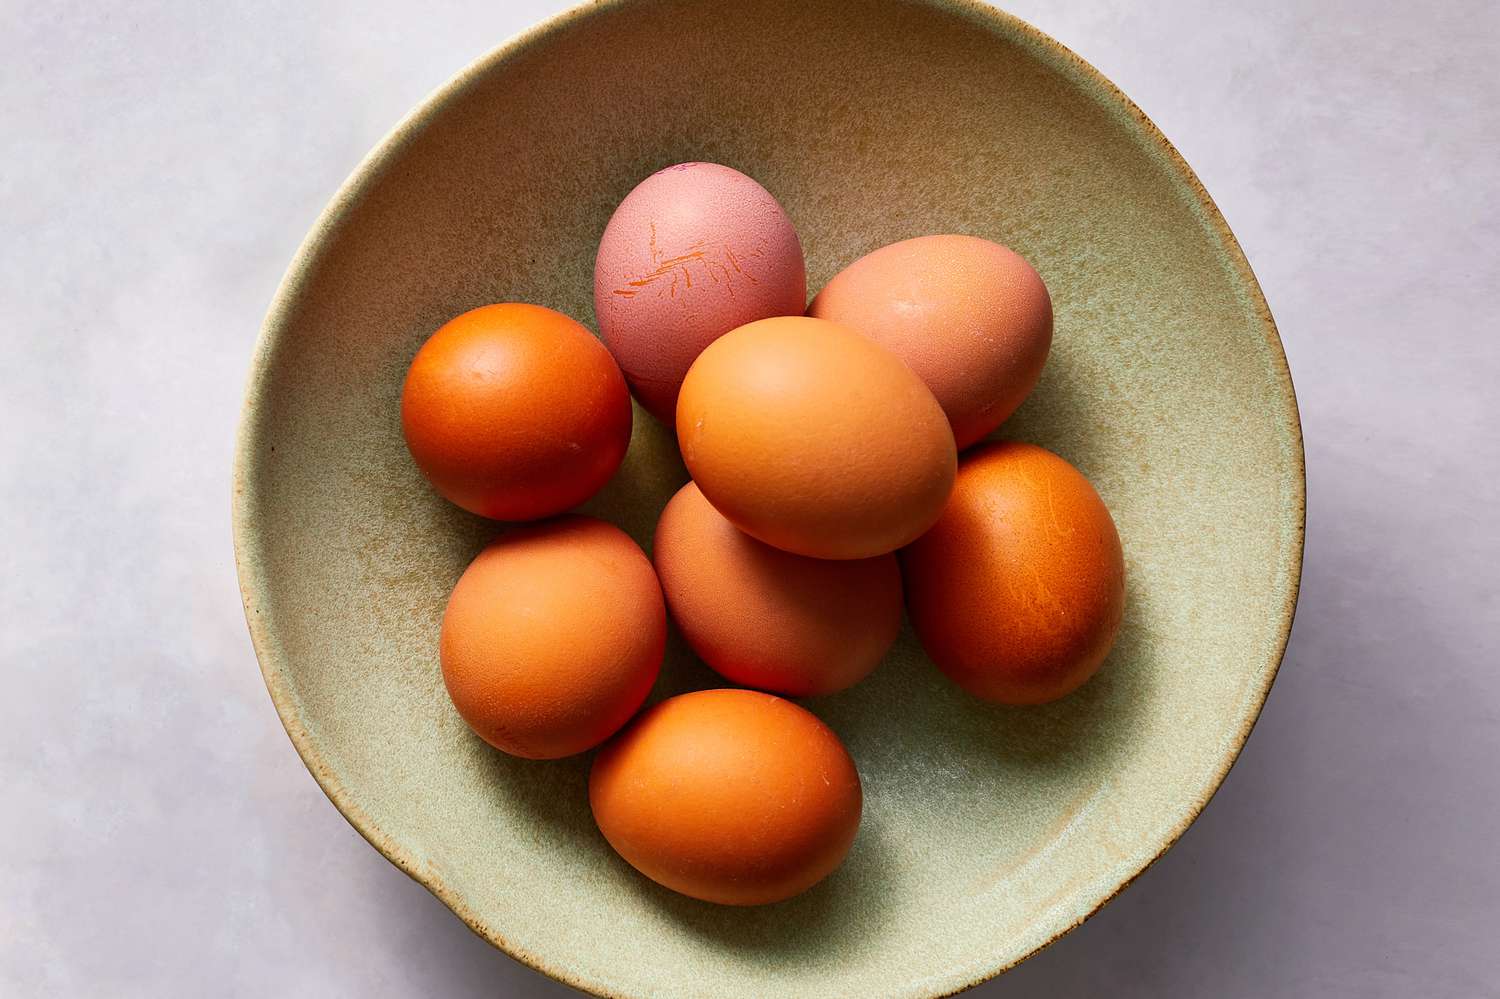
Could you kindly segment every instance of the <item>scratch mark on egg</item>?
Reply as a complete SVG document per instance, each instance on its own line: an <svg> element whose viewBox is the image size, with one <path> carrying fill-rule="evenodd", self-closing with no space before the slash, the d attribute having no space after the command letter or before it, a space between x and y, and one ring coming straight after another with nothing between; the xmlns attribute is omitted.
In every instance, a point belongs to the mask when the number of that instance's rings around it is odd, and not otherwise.
<svg viewBox="0 0 1500 999"><path fill-rule="evenodd" d="M657 287L657 297L676 298L679 284L685 292L693 287L693 266L701 266L700 282L704 273L716 285L721 285L732 298L736 276L757 285L756 277L744 269L727 243L711 244L704 240L694 242L680 252L666 257L659 245L655 222L650 224L648 244L651 270L644 274L627 278L623 286L612 290L613 294L630 299L653 285Z"/></svg>

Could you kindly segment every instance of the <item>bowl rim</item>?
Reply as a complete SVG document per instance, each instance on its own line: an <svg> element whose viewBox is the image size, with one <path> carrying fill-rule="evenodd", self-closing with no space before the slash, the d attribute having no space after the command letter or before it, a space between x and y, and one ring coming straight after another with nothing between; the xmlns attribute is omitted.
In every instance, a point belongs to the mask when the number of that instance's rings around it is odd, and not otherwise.
<svg viewBox="0 0 1500 999"><path fill-rule="evenodd" d="M250 484L259 465L260 416L273 347L326 242L341 228L349 213L431 119L493 69L584 20L641 0L584 0L520 32L470 62L416 105L363 157L322 210L300 244L276 290L255 342L237 431L232 472L232 536L239 587L254 651L277 715L307 769L343 817L374 849L442 902L476 934L529 968L580 991L613 999L629 998L525 949L486 924L455 890L383 831L373 817L356 802L318 750L301 717L300 705L286 679L284 659L260 614L261 575L256 548L256 528ZM1237 760L1259 716L1285 656L1298 601L1305 548L1306 500L1305 449L1297 400L1283 345L1265 297L1239 242L1198 177L1153 121L1103 73L1064 45L1022 19L979 0L917 0L927 8L960 16L1006 41L1027 41L1037 54L1063 64L1096 90L1093 96L1129 116L1193 194L1247 294L1270 353L1272 373L1282 392L1282 419L1291 436L1292 490L1296 521L1286 557L1287 595L1278 611L1280 631L1249 712L1203 794L1189 806L1182 820L1166 835L1153 856L1083 914L1025 954L1001 961L965 985L925 994L931 999L954 995L1003 974L1075 930L1137 880L1176 843L1207 806Z"/></svg>

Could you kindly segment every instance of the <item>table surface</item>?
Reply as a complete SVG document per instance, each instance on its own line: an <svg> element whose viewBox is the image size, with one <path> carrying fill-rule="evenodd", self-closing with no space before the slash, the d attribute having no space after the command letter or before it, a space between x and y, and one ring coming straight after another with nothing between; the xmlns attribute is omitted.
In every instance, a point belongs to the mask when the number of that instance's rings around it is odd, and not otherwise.
<svg viewBox="0 0 1500 999"><path fill-rule="evenodd" d="M0 993L9 996L563 996L571 993L492 949L362 841L323 797L287 741L259 677L241 613L229 537L229 464L251 345L278 278L322 204L383 132L453 71L562 3L272 1L253 5L9 0L0 6L0 344L0 512L12 533L0 552L0 734L6 793L0 820ZM1279 322L1302 406L1310 503L1302 599L1284 668L1242 758L1202 818L1162 861L1092 922L975 995L1461 996L1500 995L1494 945L1500 910L1500 647L1496 289L1500 287L1500 8L1483 0L1428 5L1281 0L1253 5L1018 0L1009 7L1096 64L1142 106L1194 166L1243 243Z"/></svg>

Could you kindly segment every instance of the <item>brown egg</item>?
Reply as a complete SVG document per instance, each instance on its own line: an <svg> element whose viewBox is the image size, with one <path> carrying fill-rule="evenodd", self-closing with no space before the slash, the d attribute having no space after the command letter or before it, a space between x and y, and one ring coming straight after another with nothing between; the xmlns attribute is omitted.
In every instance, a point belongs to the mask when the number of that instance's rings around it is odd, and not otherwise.
<svg viewBox="0 0 1500 999"><path fill-rule="evenodd" d="M664 605L654 571L639 546L617 527L589 518L574 515L510 531L482 551L460 578L449 600L442 624L440 651L444 682L460 715L485 741L511 755L539 759L562 757L590 749L617 731L638 710L658 675L664 651L666 625Z"/></svg>
<svg viewBox="0 0 1500 999"><path fill-rule="evenodd" d="M612 847L637 870L665 887L701 900L732 905L754 905L780 901L808 889L839 866L856 837L862 806L860 779L851 758L834 732L805 709L770 694L723 688L685 694L654 706L597 754L590 777L590 803L599 828Z"/></svg>
<svg viewBox="0 0 1500 999"><path fill-rule="evenodd" d="M871 672L898 636L902 612L901 578L897 558L891 553L867 559L836 561L812 559L773 548L741 532L712 507L691 481L666 505L655 532L654 559L670 612L691 647L704 661L731 682L797 697L827 694L853 685Z"/></svg>
<svg viewBox="0 0 1500 999"><path fill-rule="evenodd" d="M952 487L957 457L948 423L932 394L899 358L839 324L805 317L781 317L754 322L730 332L703 351L683 382L677 410L677 434L684 462L706 498L735 525L765 543L797 554L826 559L866 558L892 551L916 538L937 519Z"/></svg>
<svg viewBox="0 0 1500 999"><path fill-rule="evenodd" d="M1010 416L1035 386L1050 350L1054 318L1049 294L1039 275L1023 257L996 243L966 235L936 235L905 240L880 248L855 261L831 280L810 305L808 314L842 323L899 355L927 384L950 419L957 446L962 449L984 437Z"/></svg>
<svg viewBox="0 0 1500 999"><path fill-rule="evenodd" d="M612 477L624 456L631 435L632 411L624 378L608 351L586 328L559 312L535 305L508 303L481 307L462 314L438 329L416 354L404 383L401 408L403 433L414 460L440 494L474 514L502 520L528 520L557 514L586 500Z"/></svg>
<svg viewBox="0 0 1500 999"><path fill-rule="evenodd" d="M1006 442L979 447L962 462L952 499L935 527L901 554L910 617L926 651L944 673L976 697L1007 704L1042 704L1070 693L1095 674L1113 644L1124 608L1124 565L1120 541L1110 513L1088 481L1064 459L1035 445Z"/></svg>

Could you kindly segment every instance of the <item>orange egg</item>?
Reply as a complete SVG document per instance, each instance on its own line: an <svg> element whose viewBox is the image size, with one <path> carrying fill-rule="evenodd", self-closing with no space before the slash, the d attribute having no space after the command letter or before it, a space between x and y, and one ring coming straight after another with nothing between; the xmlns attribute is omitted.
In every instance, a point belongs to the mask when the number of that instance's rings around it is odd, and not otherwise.
<svg viewBox="0 0 1500 999"><path fill-rule="evenodd" d="M450 598L442 624L440 652L444 682L460 715L485 741L511 755L539 759L562 757L590 749L617 731L642 704L658 674L663 656L666 630L665 609L654 571L640 548L619 528L591 518L572 516L512 530L484 549L462 575Z"/></svg>
<svg viewBox="0 0 1500 999"><path fill-rule="evenodd" d="M866 558L889 552L919 536L938 518L952 488L957 458L948 422L930 390L894 355L839 324L806 317L780 317L747 324L720 338L703 351L684 379L677 410L677 435L685 464L705 496L730 522L763 542L797 554L826 559Z"/></svg>
<svg viewBox="0 0 1500 999"><path fill-rule="evenodd" d="M460 315L437 330L414 357L403 387L401 414L406 443L417 464L441 495L475 514L502 520L527 520L553 515L581 503L604 485L618 468L629 442L632 418L628 391L621 372L604 346L584 327L561 313L534 305L507 303L478 308Z"/></svg>
<svg viewBox="0 0 1500 999"><path fill-rule="evenodd" d="M936 235L905 240L880 248L854 262L833 278L811 303L807 314L843 323L900 356L928 385L950 419L958 448L963 449L991 432L1017 408L1036 384L1049 352L1054 327L1050 296L1040 276L1024 258L998 243L966 235Z"/></svg>
<svg viewBox="0 0 1500 999"><path fill-rule="evenodd" d="M1055 700L1075 690L1097 671L1114 642L1124 608L1124 565L1120 541L1110 513L1089 482L1065 460L1035 445L1006 442L979 447L961 463L953 496L936 526L901 554L910 616L923 645L938 667L967 691L983 699L1009 704L1036 704Z"/></svg>
<svg viewBox="0 0 1500 999"><path fill-rule="evenodd" d="M642 874L673 890L708 902L751 906L784 900L809 888L840 866L857 833L862 807L860 780L851 758L834 732L804 708L770 694L723 688L684 694L652 707L595 758L589 784L590 805L601 832L618 853Z"/></svg>
<svg viewBox="0 0 1500 999"><path fill-rule="evenodd" d="M808 558L773 548L739 531L710 505L691 481L667 504L656 527L654 559L670 612L689 644L706 663L732 682L797 697L827 694L851 686L872 671L897 637L901 623L902 597L899 565L893 553L860 560L831 561Z"/></svg>

